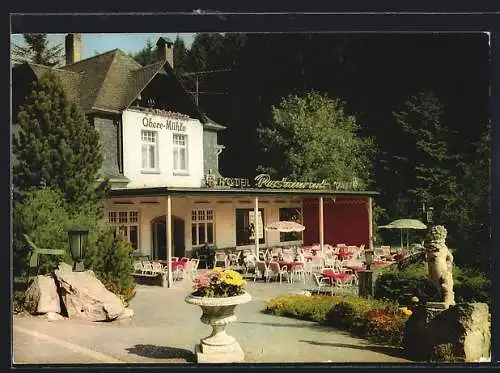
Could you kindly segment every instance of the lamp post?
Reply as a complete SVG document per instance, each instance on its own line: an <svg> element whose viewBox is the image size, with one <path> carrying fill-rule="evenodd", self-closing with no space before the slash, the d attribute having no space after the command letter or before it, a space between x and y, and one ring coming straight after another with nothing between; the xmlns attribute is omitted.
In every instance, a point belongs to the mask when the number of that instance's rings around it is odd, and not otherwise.
<svg viewBox="0 0 500 373"><path fill-rule="evenodd" d="M82 227L76 227L74 228L68 229L68 239L71 253L73 261L73 270L76 271L79 263L81 264L81 272L84 268L84 264L79 262L85 257L88 241L89 229Z"/></svg>
<svg viewBox="0 0 500 373"><path fill-rule="evenodd" d="M371 270L371 266L373 262L374 252L373 248L364 250L366 269L358 272L359 280L358 286L359 296L365 298L369 298L373 297L373 271Z"/></svg>

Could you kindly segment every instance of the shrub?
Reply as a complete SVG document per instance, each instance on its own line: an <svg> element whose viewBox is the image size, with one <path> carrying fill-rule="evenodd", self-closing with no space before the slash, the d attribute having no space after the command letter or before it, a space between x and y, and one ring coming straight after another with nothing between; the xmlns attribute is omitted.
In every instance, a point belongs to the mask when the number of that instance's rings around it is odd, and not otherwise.
<svg viewBox="0 0 500 373"><path fill-rule="evenodd" d="M382 274L376 279L374 296L378 299L385 299L395 301L402 305L411 305L411 296L417 296L423 303L436 300L436 290L433 284L428 278L426 266L417 265L406 268L404 271L390 271ZM470 302L474 301L490 303L491 295L491 283L484 274L474 269L462 268L455 265L453 269L455 300L457 302Z"/></svg>
<svg viewBox="0 0 500 373"><path fill-rule="evenodd" d="M436 289L431 281L427 278L425 274L417 272L414 269L400 272L396 271L386 272L378 277L375 283L374 296L377 299L384 299L394 301L402 305L411 305L411 296L416 296L423 302L434 300L436 293Z"/></svg>
<svg viewBox="0 0 500 373"><path fill-rule="evenodd" d="M315 295L311 296L299 295L286 295L274 297L267 301L264 310L265 313L269 313L281 316L295 317L300 319L319 322L324 320L326 315L334 304L340 301L341 297L336 297Z"/></svg>
<svg viewBox="0 0 500 373"><path fill-rule="evenodd" d="M127 239L116 233L116 231L107 228L100 230L96 244L89 248L88 254L85 260L85 266L91 268L99 279L101 280L108 290L120 295L127 301L135 295L135 282L133 276L133 265L134 259L132 254L133 250L132 246Z"/></svg>
<svg viewBox="0 0 500 373"><path fill-rule="evenodd" d="M410 311L399 309L396 303L377 300L372 300L351 296L320 296L286 295L272 298L266 302L264 312L282 316L292 317L311 321L315 321L350 332L356 336L369 339L377 343L400 346L402 339L404 325L409 315Z"/></svg>
<svg viewBox="0 0 500 373"><path fill-rule="evenodd" d="M53 271L61 260L71 265L72 259L69 251L67 230L70 226L83 225L89 228L89 247L95 243L99 223L98 218L91 214L79 213L73 213L70 208L64 201L64 197L59 190L50 188L31 189L22 201L14 203L13 220L13 268L15 276L24 276L29 264L30 250L22 234L27 234L37 247L44 249L58 249L67 251L65 256L43 255L39 257L39 272L43 274Z"/></svg>
<svg viewBox="0 0 500 373"><path fill-rule="evenodd" d="M366 328L365 332L367 338L375 342L389 345L400 346L402 345L404 326L411 313L404 309L404 310L389 306L382 308L378 308L365 312Z"/></svg>

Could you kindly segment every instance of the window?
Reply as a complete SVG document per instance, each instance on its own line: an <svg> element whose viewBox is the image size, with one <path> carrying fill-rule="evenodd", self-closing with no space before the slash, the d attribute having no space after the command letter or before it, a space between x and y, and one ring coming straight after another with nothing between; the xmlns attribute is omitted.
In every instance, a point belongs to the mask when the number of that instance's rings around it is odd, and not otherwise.
<svg viewBox="0 0 500 373"><path fill-rule="evenodd" d="M187 145L187 136L179 134L173 134L173 169L174 173L188 173Z"/></svg>
<svg viewBox="0 0 500 373"><path fill-rule="evenodd" d="M128 238L131 243L134 250L138 250L138 237L139 219L139 215L137 211L110 211L108 214L108 222L111 227L116 227L119 233L124 237Z"/></svg>
<svg viewBox="0 0 500 373"><path fill-rule="evenodd" d="M299 223L303 222L301 216L302 216L300 208L279 208L279 221L294 221ZM301 232L289 232L283 233L283 231L280 235L280 242L293 241L301 240Z"/></svg>
<svg viewBox="0 0 500 373"><path fill-rule="evenodd" d="M254 216L254 209L236 209L236 246L247 245L255 243ZM264 232L264 209L259 209L258 219L259 230L258 234L259 238L259 243L265 243Z"/></svg>
<svg viewBox="0 0 500 373"><path fill-rule="evenodd" d="M192 246L198 246L202 245L206 242L208 244L214 244L214 210L210 209L198 209L192 211Z"/></svg>
<svg viewBox="0 0 500 373"><path fill-rule="evenodd" d="M142 146L141 150L142 158L142 169L148 171L154 170L154 171L158 170L158 135L156 131L141 130L141 138Z"/></svg>

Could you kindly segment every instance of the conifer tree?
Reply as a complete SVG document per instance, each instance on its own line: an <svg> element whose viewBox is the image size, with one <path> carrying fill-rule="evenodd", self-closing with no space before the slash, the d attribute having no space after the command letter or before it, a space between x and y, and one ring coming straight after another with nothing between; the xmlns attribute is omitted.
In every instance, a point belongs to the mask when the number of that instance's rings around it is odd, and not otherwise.
<svg viewBox="0 0 500 373"><path fill-rule="evenodd" d="M13 147L14 164L13 171L14 191L16 199L21 198L30 188L42 186L55 187L62 191L66 201L77 210L96 207L109 188L106 180L98 183L98 175L103 159L100 149L98 132L87 120L79 107L68 98L59 79L52 73L47 73L34 83L33 89L21 107L17 119L14 124Z"/></svg>

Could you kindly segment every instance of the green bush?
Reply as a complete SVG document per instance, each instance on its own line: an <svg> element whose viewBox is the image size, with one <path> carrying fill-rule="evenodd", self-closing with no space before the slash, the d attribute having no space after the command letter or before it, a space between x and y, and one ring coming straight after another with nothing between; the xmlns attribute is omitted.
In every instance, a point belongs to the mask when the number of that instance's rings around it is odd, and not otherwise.
<svg viewBox="0 0 500 373"><path fill-rule="evenodd" d="M436 295L436 289L432 282L423 274L421 274L414 270L400 272L396 271L391 271L380 275L375 282L374 297L377 299L384 299L394 301L402 305L411 305L411 296L417 296L421 302L425 302L434 300Z"/></svg>
<svg viewBox="0 0 500 373"><path fill-rule="evenodd" d="M272 298L266 302L264 312L282 316L292 317L321 323L351 332L355 336L365 338L381 344L400 346L402 341L403 327L411 312L406 309L406 313L399 309L397 303L371 299L370 300L353 296L316 296L294 295L286 295Z"/></svg>
<svg viewBox="0 0 500 373"><path fill-rule="evenodd" d="M39 273L43 274L52 272L61 261L71 264L72 260L69 250L67 229L76 225L83 225L89 228L89 247L95 243L99 222L95 215L80 213L73 213L70 207L65 203L62 193L56 189L47 188L31 189L26 195L22 202L15 202L13 214L13 271L15 276L25 276L29 263L30 249L23 235L27 234L36 246L42 249L57 249L66 251L66 255L62 256L46 255L39 256Z"/></svg>
<svg viewBox="0 0 500 373"><path fill-rule="evenodd" d="M412 296L417 296L421 302L436 301L436 290L432 282L428 279L427 268L422 265L407 267L404 271L393 270L382 274L376 279L374 295L376 299L385 299L395 301L402 305L410 305ZM464 269L454 265L453 270L455 302L470 302L474 301L490 303L491 295L491 283L484 274L474 269Z"/></svg>
<svg viewBox="0 0 500 373"><path fill-rule="evenodd" d="M289 295L280 296L274 297L267 301L264 310L265 313L270 313L275 315L292 317L306 320L319 322L324 320L326 315L334 304L340 301L340 297L321 296Z"/></svg>
<svg viewBox="0 0 500 373"><path fill-rule="evenodd" d="M92 269L98 278L102 281L106 288L114 293L122 296L125 301L130 300L135 294L135 282L133 276L133 265L134 259L132 254L133 250L132 246L128 240L113 230L107 228L100 231L96 244L89 248L88 254L85 260L85 266Z"/></svg>

